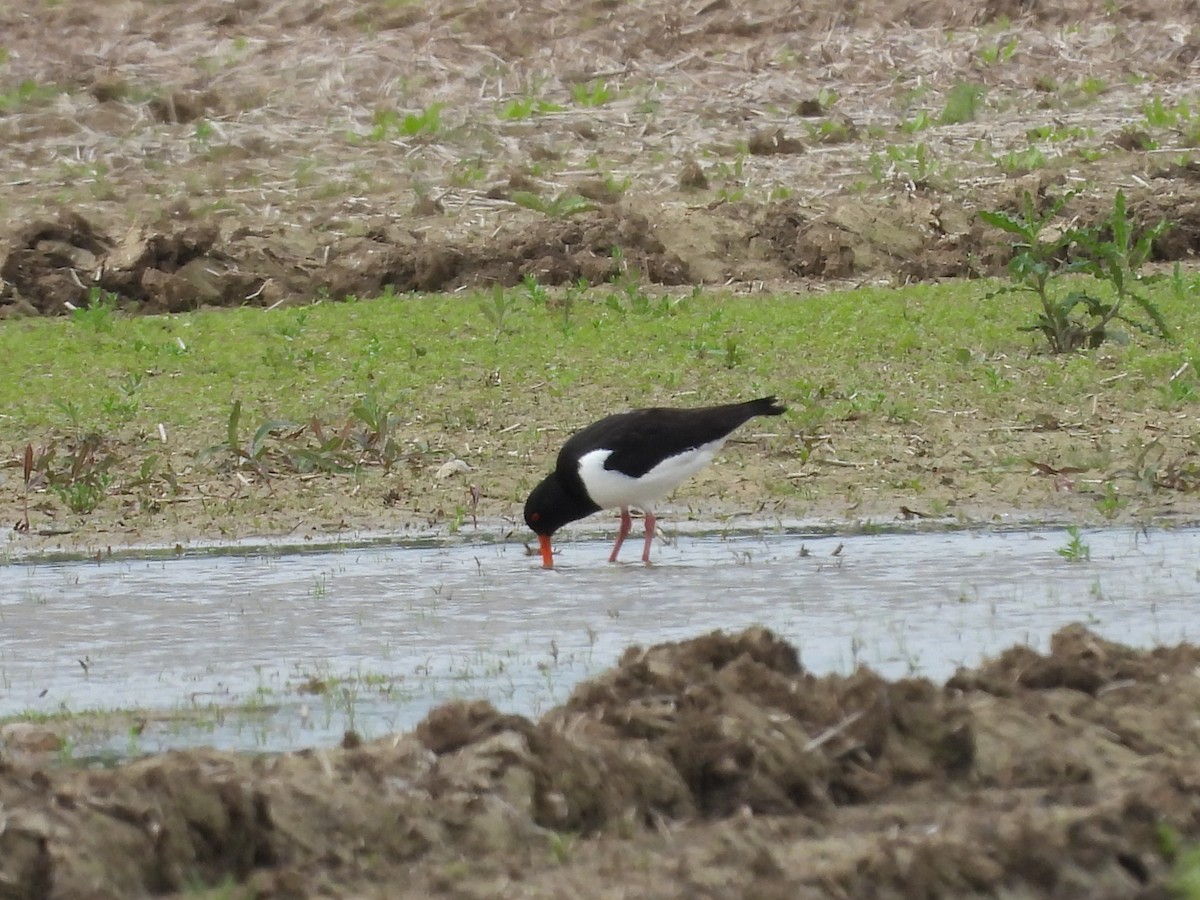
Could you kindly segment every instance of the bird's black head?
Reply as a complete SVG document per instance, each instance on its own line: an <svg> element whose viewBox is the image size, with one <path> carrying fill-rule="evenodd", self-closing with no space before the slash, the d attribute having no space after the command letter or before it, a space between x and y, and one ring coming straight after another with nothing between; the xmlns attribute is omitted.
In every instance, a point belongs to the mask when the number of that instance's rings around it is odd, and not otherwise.
<svg viewBox="0 0 1200 900"><path fill-rule="evenodd" d="M524 512L527 525L537 534L549 536L566 524L598 511L600 507L587 498L579 496L565 489L560 478L556 474L552 473L536 486L527 499Z"/></svg>

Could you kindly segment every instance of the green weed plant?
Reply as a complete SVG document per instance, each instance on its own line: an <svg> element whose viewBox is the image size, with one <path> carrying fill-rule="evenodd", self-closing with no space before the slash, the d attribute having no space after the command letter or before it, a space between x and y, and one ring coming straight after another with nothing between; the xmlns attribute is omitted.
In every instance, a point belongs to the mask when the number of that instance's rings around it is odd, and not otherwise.
<svg viewBox="0 0 1200 900"><path fill-rule="evenodd" d="M1067 353L1083 348L1096 348L1107 340L1126 341L1127 335L1115 327L1118 322L1147 334L1169 339L1172 332L1160 310L1143 289L1144 279L1138 272L1150 257L1154 241L1168 227L1162 222L1136 233L1127 211L1124 193L1118 190L1111 212L1104 222L1090 227L1057 229L1052 224L1073 193L1063 194L1040 212L1030 192L1024 193L1020 215L981 210L981 220L1016 237L1009 269L1012 285L998 293L1033 293L1041 306L1032 324L1022 330L1041 332L1053 353ZM1088 276L1082 280L1071 276Z"/></svg>

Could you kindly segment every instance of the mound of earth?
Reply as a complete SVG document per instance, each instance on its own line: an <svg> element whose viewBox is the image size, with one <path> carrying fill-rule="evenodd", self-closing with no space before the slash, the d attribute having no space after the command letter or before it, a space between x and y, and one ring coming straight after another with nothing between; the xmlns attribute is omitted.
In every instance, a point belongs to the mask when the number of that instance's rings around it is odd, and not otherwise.
<svg viewBox="0 0 1200 900"><path fill-rule="evenodd" d="M691 278L686 262L663 247L645 217L633 211L606 210L512 230L483 245L460 245L389 227L380 227L361 237L346 237L297 254L298 247L273 233L241 228L225 236L215 224L183 223L163 227L139 225L117 240L77 212L64 210L56 220L33 222L16 236L0 268L13 309L55 316L87 304L97 289L112 294L122 308L149 313L174 313L210 306L272 305L289 298L306 301L320 297L376 296L385 291L446 291L470 284L515 285L528 275L549 286L577 282L602 283L622 276L629 267L662 285L688 284Z"/></svg>
<svg viewBox="0 0 1200 900"><path fill-rule="evenodd" d="M762 629L628 650L613 670L577 687L567 703L537 721L501 713L485 702L458 702L435 709L412 733L364 743L349 734L341 748L256 757L201 749L149 757L109 770L71 770L8 758L0 764L0 895L9 898L125 898L172 895L274 897L943 897L1169 897L1180 847L1200 839L1200 649L1190 645L1133 651L1073 625L1055 634L1047 656L1019 646L938 686L920 678L888 682L869 670L818 678L805 671L794 648Z"/></svg>

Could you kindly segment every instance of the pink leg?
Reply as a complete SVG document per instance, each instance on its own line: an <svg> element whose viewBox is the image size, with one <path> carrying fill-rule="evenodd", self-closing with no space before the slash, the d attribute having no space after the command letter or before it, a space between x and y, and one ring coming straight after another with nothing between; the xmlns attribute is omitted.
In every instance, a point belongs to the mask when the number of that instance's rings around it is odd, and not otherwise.
<svg viewBox="0 0 1200 900"><path fill-rule="evenodd" d="M616 562L621 547L632 526L632 520L627 507L622 507L620 528L609 559L610 562Z"/></svg>
<svg viewBox="0 0 1200 900"><path fill-rule="evenodd" d="M653 513L647 510L644 514L645 516L645 538L644 549L642 559L644 563L649 564L651 550L656 528L656 519Z"/></svg>

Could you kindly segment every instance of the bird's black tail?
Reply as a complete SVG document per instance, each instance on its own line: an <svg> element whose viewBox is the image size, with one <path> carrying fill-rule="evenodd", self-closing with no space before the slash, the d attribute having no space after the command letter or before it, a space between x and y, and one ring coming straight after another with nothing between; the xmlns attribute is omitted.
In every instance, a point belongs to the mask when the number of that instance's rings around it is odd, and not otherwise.
<svg viewBox="0 0 1200 900"><path fill-rule="evenodd" d="M787 407L779 401L777 397L773 395L749 401L744 404L750 411L750 416L774 416L783 414L787 411Z"/></svg>

